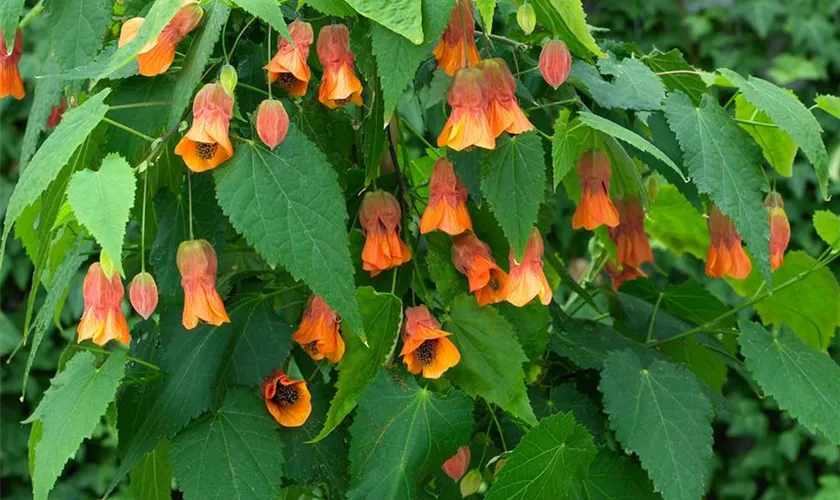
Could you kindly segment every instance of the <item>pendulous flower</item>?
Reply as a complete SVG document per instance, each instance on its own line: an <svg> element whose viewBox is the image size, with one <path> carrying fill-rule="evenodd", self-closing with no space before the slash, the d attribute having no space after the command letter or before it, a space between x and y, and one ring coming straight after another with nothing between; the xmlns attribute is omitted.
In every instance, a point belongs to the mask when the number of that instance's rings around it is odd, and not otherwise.
<svg viewBox="0 0 840 500"><path fill-rule="evenodd" d="M588 230L594 229L602 224L612 227L618 226L620 221L619 214L609 196L611 171L610 160L606 154L598 150L588 150L580 157L577 164L581 191L581 198L572 221L572 227L576 229L583 227Z"/></svg>
<svg viewBox="0 0 840 500"><path fill-rule="evenodd" d="M644 231L644 210L639 200L635 196L629 195L624 198L615 202L615 206L619 214L620 222L618 226L608 228L609 237L615 243L617 251L616 264L638 267L643 263L653 261L653 254L647 237Z"/></svg>
<svg viewBox="0 0 840 500"><path fill-rule="evenodd" d="M17 28L14 44L12 49L9 53L2 30L0 33L0 98L10 95L19 101L24 98L25 92L18 66L22 53L23 44L22 31Z"/></svg>
<svg viewBox="0 0 840 500"><path fill-rule="evenodd" d="M492 133L496 137L506 131L511 134L519 134L533 129L533 126L519 106L515 96L516 86L516 81L504 60L497 58L483 60L478 67L482 69L486 84L488 108L488 117Z"/></svg>
<svg viewBox="0 0 840 500"><path fill-rule="evenodd" d="M538 66L545 81L556 90L567 79L572 65L572 57L568 48L564 42L559 40L551 40L544 45L540 54Z"/></svg>
<svg viewBox="0 0 840 500"><path fill-rule="evenodd" d="M138 314L145 319L148 319L154 311L158 303L158 290L153 276L147 272L141 272L134 277L129 285L129 297L131 305Z"/></svg>
<svg viewBox="0 0 840 500"><path fill-rule="evenodd" d="M433 50L433 54L438 63L438 67L445 71L449 76L453 76L459 69L476 66L480 60L474 37L475 25L472 0L458 0L452 12L452 16L441 39Z"/></svg>
<svg viewBox="0 0 840 500"><path fill-rule="evenodd" d="M774 191L767 195L765 202L765 207L768 212L770 219L770 239L769 243L771 267L774 271L781 266L783 262L785 252L790 240L790 225L784 209L784 202L778 192Z"/></svg>
<svg viewBox="0 0 840 500"><path fill-rule="evenodd" d="M115 273L108 277L98 262L90 266L86 275L83 286L83 294L85 306L83 315L77 328L77 343L90 339L96 344L102 346L112 339L125 344L130 343L130 336L126 320L121 308L121 303L125 292L119 274Z"/></svg>
<svg viewBox="0 0 840 500"><path fill-rule="evenodd" d="M447 98L452 110L437 140L438 147L448 147L454 150L459 151L475 146L490 149L495 149L495 136L491 128L488 109L489 105L487 85L482 71L476 68L459 69L454 77L449 90Z"/></svg>
<svg viewBox="0 0 840 500"><path fill-rule="evenodd" d="M273 83L277 80L290 96L301 97L305 95L311 75L307 60L314 37L313 31L310 24L297 19L288 26L290 35L294 43L294 47L281 35L277 40L277 52L263 69L268 70L269 82Z"/></svg>
<svg viewBox="0 0 840 500"><path fill-rule="evenodd" d="M432 317L425 305L407 308L405 312L406 318L402 331L403 347L400 354L409 372L416 375L421 373L424 378L437 379L448 369L458 364L461 358L460 353L452 342L447 338L451 333L440 330L440 323Z"/></svg>
<svg viewBox="0 0 840 500"><path fill-rule="evenodd" d="M271 149L273 149L283 141L289 129L289 117L281 101L272 99L265 99L260 104L257 110L256 123L256 131L263 143Z"/></svg>
<svg viewBox="0 0 840 500"><path fill-rule="evenodd" d="M215 168L233 155L233 148L228 133L230 121L232 117L234 100L233 95L227 92L221 83L211 83L204 86L196 95L193 105L193 124L189 130L176 146L174 152L182 157L189 169L195 172L201 172Z"/></svg>
<svg viewBox="0 0 840 500"><path fill-rule="evenodd" d="M317 53L323 68L323 73L318 96L319 101L331 110L352 102L358 106L362 106L362 85L355 73L354 56L349 47L349 32L346 26L342 24L334 24L323 27L319 33L317 44Z"/></svg>
<svg viewBox="0 0 840 500"><path fill-rule="evenodd" d="M453 481L458 482L465 474L469 467L471 456L470 446L464 445L459 448L455 455L446 460L441 467L442 469Z"/></svg>
<svg viewBox="0 0 840 500"><path fill-rule="evenodd" d="M736 279L746 279L750 273L752 264L742 247L740 235L731 219L720 211L716 205L712 204L709 208L708 226L711 239L711 244L708 251L705 271L708 276L715 278L726 276Z"/></svg>
<svg viewBox="0 0 840 500"><path fill-rule="evenodd" d="M501 302L507 298L507 287L509 276L496 263L487 244L478 239L472 231L467 231L452 238L451 258L454 265L459 272L467 276L470 292L474 293L479 306Z"/></svg>
<svg viewBox="0 0 840 500"><path fill-rule="evenodd" d="M620 267L610 261L606 265L605 270L610 277L612 282L612 288L614 291L618 291L619 287L625 282L648 276L641 270L637 267L627 264Z"/></svg>
<svg viewBox="0 0 840 500"><path fill-rule="evenodd" d="M277 369L263 382L262 391L266 406L269 412L278 424L285 427L299 427L305 423L311 412L311 395L304 380L291 380L282 370Z"/></svg>
<svg viewBox="0 0 840 500"><path fill-rule="evenodd" d="M336 364L342 358L345 350L345 344L340 334L339 329L340 320L338 316L320 296L313 295L309 301L298 328L291 338L299 344L312 359L317 361L325 358Z"/></svg>
<svg viewBox="0 0 840 500"><path fill-rule="evenodd" d="M200 320L215 326L230 322L223 303L216 289L217 257L213 247L204 239L183 241L179 246L176 257L176 262L182 278L181 282L184 293L184 307L182 319L183 326L190 331L198 325Z"/></svg>
<svg viewBox="0 0 840 500"><path fill-rule="evenodd" d="M363 269L370 272L372 277L376 276L382 271L399 266L411 259L411 251L400 238L400 231L401 209L397 200L390 194L384 191L368 192L362 201L359 217L366 239L362 252Z"/></svg>
<svg viewBox="0 0 840 500"><path fill-rule="evenodd" d="M472 224L466 204L468 192L455 173L452 163L446 159L442 158L437 160L434 166L430 181L430 195L429 202L424 211L420 221L420 231L422 235L438 229L451 235L456 235L468 230L472 230Z"/></svg>
<svg viewBox="0 0 840 500"><path fill-rule="evenodd" d="M522 308L537 296L543 305L547 305L552 301L553 292L544 274L543 263L544 248L542 239L537 228L532 228L521 263L516 261L512 249L509 255L510 272L508 286L507 302Z"/></svg>

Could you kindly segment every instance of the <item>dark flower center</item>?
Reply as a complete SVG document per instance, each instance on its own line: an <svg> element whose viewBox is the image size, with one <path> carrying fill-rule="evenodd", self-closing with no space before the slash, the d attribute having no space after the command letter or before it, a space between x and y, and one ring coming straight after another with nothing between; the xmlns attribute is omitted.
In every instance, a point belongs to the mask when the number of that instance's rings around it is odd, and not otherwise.
<svg viewBox="0 0 840 500"><path fill-rule="evenodd" d="M296 83L297 79L293 74L284 72L278 75L278 81L281 86L287 91L291 89Z"/></svg>
<svg viewBox="0 0 840 500"><path fill-rule="evenodd" d="M345 98L339 99L335 99L334 101L338 106L342 106L346 104L351 101L351 99L352 95Z"/></svg>
<svg viewBox="0 0 840 500"><path fill-rule="evenodd" d="M196 145L196 152L199 158L206 160L212 159L215 155L218 148L218 143L207 143L197 142Z"/></svg>
<svg viewBox="0 0 840 500"><path fill-rule="evenodd" d="M303 349L308 353L311 355L316 355L319 351L317 345L317 341L313 341L302 345Z"/></svg>
<svg viewBox="0 0 840 500"><path fill-rule="evenodd" d="M415 352L418 359L422 365L429 365L434 359L435 355L435 351L437 339L433 339L431 340L426 340L417 348Z"/></svg>
<svg viewBox="0 0 840 500"><path fill-rule="evenodd" d="M490 276L488 283L488 286L494 291L498 292L501 286L501 285L496 274L492 272L491 271Z"/></svg>
<svg viewBox="0 0 840 500"><path fill-rule="evenodd" d="M272 398L273 401L281 406L290 406L297 402L300 396L298 391L294 385L284 385L277 381L275 389L275 394Z"/></svg>

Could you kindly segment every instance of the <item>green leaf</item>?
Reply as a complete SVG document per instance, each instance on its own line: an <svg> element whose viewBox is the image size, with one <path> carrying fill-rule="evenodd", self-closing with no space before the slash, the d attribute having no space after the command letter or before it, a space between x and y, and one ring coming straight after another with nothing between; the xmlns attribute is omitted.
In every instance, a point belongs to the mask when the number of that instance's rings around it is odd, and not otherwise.
<svg viewBox="0 0 840 500"><path fill-rule="evenodd" d="M580 498L586 500L655 500L660 498L653 490L653 486L644 471L636 464L626 457L607 449L601 449L589 469L588 474L583 482Z"/></svg>
<svg viewBox="0 0 840 500"><path fill-rule="evenodd" d="M707 86L699 75L691 72L696 70L687 63L678 49L674 49L664 54L656 50L650 55L643 57L642 61L653 71L659 74L662 82L668 91L680 91L688 95L696 105L701 103L702 96L707 93Z"/></svg>
<svg viewBox="0 0 840 500"><path fill-rule="evenodd" d="M579 119L575 119L569 122L569 111L562 108L554 125L554 131L552 143L553 185L555 192L557 187L571 170L575 168L580 155L592 142L594 137L591 128L582 125Z"/></svg>
<svg viewBox="0 0 840 500"><path fill-rule="evenodd" d="M351 489L348 494L348 499L379 498L416 499L419 486L419 481L453 455L459 447L469 443L473 427L473 405L469 398L460 391L451 391L441 396L418 386L414 378L400 372L381 370L359 401L359 408L350 430Z"/></svg>
<svg viewBox="0 0 840 500"><path fill-rule="evenodd" d="M370 19L407 39L413 44L418 45L429 40L428 35L424 38L422 19L423 14L420 0L345 0L349 5L361 15Z"/></svg>
<svg viewBox="0 0 840 500"><path fill-rule="evenodd" d="M275 0L234 0L234 3L251 14L259 18L273 27L275 31L281 35L292 44L294 44L283 16L279 3Z"/></svg>
<svg viewBox="0 0 840 500"><path fill-rule="evenodd" d="M517 341L511 325L495 310L489 307L481 308L476 302L474 297L463 295L455 299L452 307L451 314L443 326L444 330L453 333L450 339L457 347L461 355L461 361L447 372L447 377L473 397L480 396L489 402L497 404L510 414L532 425L537 423L527 395L522 364L528 359Z"/></svg>
<svg viewBox="0 0 840 500"><path fill-rule="evenodd" d="M338 364L338 378L336 384L336 392L329 409L323 428L313 441L319 441L331 433L355 407L359 398L379 372L381 367L389 361L393 353L403 317L401 300L391 294L380 294L370 287L358 288L356 294L364 327L367 334L368 346L363 345L357 334L345 334L346 349L345 354Z"/></svg>
<svg viewBox="0 0 840 500"><path fill-rule="evenodd" d="M700 107L696 108L685 94L676 92L669 95L665 105L665 113L670 126L675 133L685 154L685 161L693 181L701 192L708 194L723 213L731 217L757 262L762 274L770 281L769 248L769 219L763 204L762 190L768 186L760 168L761 160L759 149L746 132L737 125L711 97L704 96Z"/></svg>
<svg viewBox="0 0 840 500"><path fill-rule="evenodd" d="M120 275L124 275L122 264L122 248L126 227L134 201L136 182L134 172L128 163L119 154L113 153L105 157L99 170L95 172L88 170L76 172L72 177L67 189L67 199L77 219L91 233L102 248L112 259Z"/></svg>
<svg viewBox="0 0 840 500"><path fill-rule="evenodd" d="M162 441L154 450L145 456L131 472L130 479L130 487L132 492L137 500L158 500L171 499L171 486L173 474L172 467L170 460L171 445L169 441Z"/></svg>
<svg viewBox="0 0 840 500"><path fill-rule="evenodd" d="M52 107L59 104L62 89L61 80L53 78L41 78L36 80L33 102L28 114L24 136L22 142L20 159L21 171L25 170L36 149L41 132L45 130ZM51 53L43 61L40 73L57 73L56 57Z"/></svg>
<svg viewBox="0 0 840 500"><path fill-rule="evenodd" d="M604 366L604 362L609 352L621 350L631 350L646 363L655 359L656 353L644 345L620 333L610 326L600 323L586 320L574 319L568 319L558 327L560 331L555 330L551 346L552 350L558 354L568 358L581 368L602 370Z"/></svg>
<svg viewBox="0 0 840 500"><path fill-rule="evenodd" d="M26 169L21 175L16 187L8 201L0 250L0 265L2 265L8 235L13 225L26 207L38 199L67 163L77 148L101 121L108 109L103 101L110 94L110 89L104 89L80 106L65 113L61 122L37 151Z"/></svg>
<svg viewBox="0 0 840 500"><path fill-rule="evenodd" d="M215 170L217 199L234 226L271 266L284 265L296 279L303 279L314 293L323 297L358 334L364 334L354 289L353 270L346 227L347 215L344 199L335 173L330 167L324 155L292 124L284 141L272 151L250 144L240 144L225 168Z"/></svg>
<svg viewBox="0 0 840 500"><path fill-rule="evenodd" d="M607 431L606 416L599 405L595 404L589 396L583 394L576 389L574 381L552 386L545 393L537 386L529 386L529 395L536 414L540 420L556 414L572 412L576 421L587 428L597 443L605 442L605 438Z"/></svg>
<svg viewBox="0 0 840 500"><path fill-rule="evenodd" d="M840 97L829 95L817 95L815 102L818 108L828 113L838 119L840 119Z"/></svg>
<svg viewBox="0 0 840 500"><path fill-rule="evenodd" d="M831 357L808 346L796 336L786 330L770 333L759 325L743 318L738 323L741 331L738 340L748 368L763 391L774 398L780 407L813 432L821 432L836 446L840 446L840 429L837 425L837 416L840 411L840 369Z"/></svg>
<svg viewBox="0 0 840 500"><path fill-rule="evenodd" d="M741 122L740 126L749 133L761 148L765 159L778 173L786 177L791 177L792 173L793 162L798 148L791 137L783 130L777 127L771 119L752 104L742 94L738 94L735 101L736 107L735 117L739 120L767 124L767 126Z"/></svg>
<svg viewBox="0 0 840 500"><path fill-rule="evenodd" d="M50 27L50 45L57 61L59 71L66 71L87 63L95 57L102 46L112 14L113 0L56 0L48 3L47 12L47 17Z"/></svg>
<svg viewBox="0 0 840 500"><path fill-rule="evenodd" d="M598 104L609 109L613 108L643 110L660 110L665 94L664 86L661 81L644 63L637 59L628 58L618 61L614 58L599 60L598 67L600 74L595 67L580 60L574 61L570 76L582 83ZM612 81L605 81L601 75L612 76Z"/></svg>
<svg viewBox="0 0 840 500"><path fill-rule="evenodd" d="M371 28L372 45L384 97L384 123L388 122L402 94L413 80L416 72L421 63L428 58L430 53L441 37L451 15L453 4L452 0L422 0L423 20L423 30L425 34L425 41L418 45L413 43L391 30L376 23Z"/></svg>
<svg viewBox="0 0 840 500"><path fill-rule="evenodd" d="M26 0L0 0L0 31L2 31L5 45L9 50L13 47L20 16Z"/></svg>
<svg viewBox="0 0 840 500"><path fill-rule="evenodd" d="M89 438L114 397L124 374L126 351L114 351L100 367L95 366L93 353L82 352L74 356L67 364L64 370L55 376L35 411L24 423L31 423L38 419L43 425L41 438L36 445L33 478L33 495L36 500L46 499L68 459L74 456L84 439Z"/></svg>
<svg viewBox="0 0 840 500"><path fill-rule="evenodd" d="M596 43L586 22L586 17L581 0L570 0L566 1L556 0L533 0L528 2L534 7L538 22L546 27L558 37L566 42L573 53L581 57L589 57L590 53L601 58L607 57Z"/></svg>
<svg viewBox="0 0 840 500"><path fill-rule="evenodd" d="M649 364L643 364L633 352L625 350L610 353L605 360L601 378L600 389L604 396L604 407L609 415L610 423L626 452L638 454L643 468L647 470L656 488L666 499L695 499L703 496L712 456L712 406L696 377L683 367L657 359Z"/></svg>
<svg viewBox="0 0 840 500"><path fill-rule="evenodd" d="M221 408L204 416L175 437L172 443L171 461L180 487L188 499L217 498L279 498L283 462L283 443L277 431L278 427L267 410L257 391L247 388L236 388L229 391Z"/></svg>
<svg viewBox="0 0 840 500"><path fill-rule="evenodd" d="M489 34L492 30L493 20L496 4L496 0L476 0L475 4L481 16L483 28L483 31Z"/></svg>
<svg viewBox="0 0 840 500"><path fill-rule="evenodd" d="M350 121L348 113L333 113L319 102L312 91L310 98L304 97L301 106L289 106L287 110L291 122L313 143L326 155L329 162L340 171L357 167L345 152L351 150L355 145L356 130ZM351 32L351 45L353 41Z"/></svg>
<svg viewBox="0 0 840 500"><path fill-rule="evenodd" d="M510 455L500 472L498 478L486 495L487 500L504 499L508 500L542 498L573 498L581 478L585 475L597 453L592 437L584 427L576 422L572 413L559 413L543 420L524 437Z"/></svg>
<svg viewBox="0 0 840 500"><path fill-rule="evenodd" d="M815 169L823 198L828 199L828 155L822 139L822 129L817 121L808 109L803 105L792 91L778 87L763 79L750 76L748 80L743 78L736 72L726 69L720 69L719 72L735 84L740 90L749 102L753 104L792 138L805 154Z"/></svg>
<svg viewBox="0 0 840 500"><path fill-rule="evenodd" d="M822 240L835 249L840 249L840 217L829 211L821 210L814 213L813 218L813 222L816 232Z"/></svg>
<svg viewBox="0 0 840 500"><path fill-rule="evenodd" d="M452 246L451 238L439 232L427 234L427 245L426 262L429 276L434 283L438 293L445 304L450 304L457 295L469 293L468 284L462 274L457 271L452 262L451 252Z"/></svg>
<svg viewBox="0 0 840 500"><path fill-rule="evenodd" d="M710 239L706 221L703 216L679 191L674 185L660 185L658 195L652 200L649 213L644 222L645 228L649 235L658 240L670 249L678 254L688 253L699 259L704 259L710 243Z"/></svg>
<svg viewBox="0 0 840 500"><path fill-rule="evenodd" d="M517 307L507 303L501 303L495 306L501 314L512 326L522 348L528 359L535 362L540 360L548 344L548 326L551 320L548 308L535 301L523 307Z"/></svg>
<svg viewBox="0 0 840 500"><path fill-rule="evenodd" d="M305 0L305 3L314 9L329 16L344 17L355 15L355 10L347 4L346 0ZM299 3L303 3L300 0Z"/></svg>
<svg viewBox="0 0 840 500"><path fill-rule="evenodd" d="M512 138L504 134L497 141L495 149L484 154L482 160L481 189L511 246L515 256L522 258L531 231L537 221L539 208L545 196L546 184L544 154L541 139L533 132L528 132Z"/></svg>

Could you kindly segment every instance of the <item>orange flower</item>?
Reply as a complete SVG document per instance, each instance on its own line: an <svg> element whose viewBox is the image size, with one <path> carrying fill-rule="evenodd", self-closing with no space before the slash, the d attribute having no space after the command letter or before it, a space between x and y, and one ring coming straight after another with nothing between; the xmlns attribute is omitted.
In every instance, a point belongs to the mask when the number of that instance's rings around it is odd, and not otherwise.
<svg viewBox="0 0 840 500"><path fill-rule="evenodd" d="M572 58L568 48L564 42L559 40L551 40L545 44L541 52L538 65L541 73L545 81L556 90L567 79L572 65Z"/></svg>
<svg viewBox="0 0 840 500"><path fill-rule="evenodd" d="M382 271L396 267L411 260L411 251L400 238L401 209L396 199L390 194L384 191L366 193L360 209L360 222L366 236L366 241L362 252L363 270L370 271L372 278Z"/></svg>
<svg viewBox="0 0 840 500"><path fill-rule="evenodd" d="M175 154L182 156L187 166L194 172L201 172L215 168L233 155L233 148L228 135L229 123L233 113L234 96L229 94L220 83L212 83L204 86L196 95L193 105L193 113L194 121L189 131L179 142L174 150Z"/></svg>
<svg viewBox="0 0 840 500"><path fill-rule="evenodd" d="M784 203L779 192L774 191L769 193L765 200L765 206L768 212L770 219L770 241L769 243L771 267L773 271L782 265L785 252L790 240L790 226L784 208Z"/></svg>
<svg viewBox="0 0 840 500"><path fill-rule="evenodd" d="M527 243L522 263L517 263L512 249L509 254L510 272L510 278L508 282L508 290L507 301L518 307L522 307L526 305L533 299L538 296L542 305L547 305L551 302L553 293L544 273L542 260L544 251L542 239L537 229L533 228Z"/></svg>
<svg viewBox="0 0 840 500"><path fill-rule="evenodd" d="M620 265L629 265L638 268L643 262L653 262L653 254L647 237L644 231L644 210L639 200L633 196L628 196L621 200L616 201L615 205L620 216L620 225L608 228L609 237L615 243L617 250L616 263Z"/></svg>
<svg viewBox="0 0 840 500"><path fill-rule="evenodd" d="M708 276L715 278L726 276L736 279L746 279L750 273L752 264L742 248L740 235L731 219L720 211L713 203L709 208L709 217L708 224L711 240L711 244L708 251L705 272Z"/></svg>
<svg viewBox="0 0 840 500"><path fill-rule="evenodd" d="M627 264L624 265L620 268L610 261L606 266L605 269L612 281L612 288L614 291L618 291L619 287L625 282L637 279L638 278L647 276L642 270L634 266Z"/></svg>
<svg viewBox="0 0 840 500"><path fill-rule="evenodd" d="M145 319L148 319L154 311L158 303L158 290L156 284L152 275L146 272L140 272L132 280L129 286L129 293L130 303L137 313Z"/></svg>
<svg viewBox="0 0 840 500"><path fill-rule="evenodd" d="M262 390L267 409L278 424L285 427L299 427L305 423L311 412L311 396L308 390L306 382L302 380L291 380L282 370L277 369L263 382Z"/></svg>
<svg viewBox="0 0 840 500"><path fill-rule="evenodd" d="M469 283L469 290L475 294L479 306L501 302L507 298L508 275L498 266L491 254L489 246L480 240L470 230L452 238L451 258L454 265L458 271L467 276Z"/></svg>
<svg viewBox="0 0 840 500"><path fill-rule="evenodd" d="M489 110L489 121L494 137L498 137L504 131L513 134L519 134L534 128L519 106L515 97L516 82L507 65L501 58L483 60L479 65L485 77Z"/></svg>
<svg viewBox="0 0 840 500"><path fill-rule="evenodd" d="M19 100L24 99L25 93L18 66L21 57L23 40L21 30L17 29L13 48L10 54L5 43L5 39L1 30L0 33L0 98L10 95Z"/></svg>
<svg viewBox="0 0 840 500"><path fill-rule="evenodd" d="M182 319L183 326L189 330L195 328L201 320L216 326L230 322L222 301L216 289L217 256L214 250L208 241L202 239L185 241L180 244L176 256L176 263L182 277L181 283L184 290L184 307Z"/></svg>
<svg viewBox="0 0 840 500"><path fill-rule="evenodd" d="M266 99L262 101L257 110L256 123L256 129L259 137L265 145L272 149L282 142L288 132L289 124L289 118L281 101L270 99Z"/></svg>
<svg viewBox="0 0 840 500"><path fill-rule="evenodd" d="M139 68L139 73L144 76L155 76L166 72L173 62L177 46L185 37L199 25L203 17L204 11L196 0L186 0L181 8L169 22L153 42L146 45L140 52L137 57ZM134 39L140 30L144 21L144 17L135 17L127 21L122 25L117 46L122 47Z"/></svg>
<svg viewBox="0 0 840 500"><path fill-rule="evenodd" d="M94 263L89 268L83 284L83 294L85 305L84 312L77 329L77 343L90 339L96 344L102 346L112 339L125 344L130 343L130 336L126 320L121 308L121 302L124 295L123 285L118 274L108 277L99 263Z"/></svg>
<svg viewBox="0 0 840 500"><path fill-rule="evenodd" d="M461 358L460 354L455 345L447 337L452 334L441 330L439 322L432 317L425 305L407 308L405 312L406 318L402 332L403 347L400 353L409 372L416 375L422 373L423 377L431 379L437 379L448 369L458 364Z"/></svg>
<svg viewBox="0 0 840 500"><path fill-rule="evenodd" d="M300 325L293 335L292 339L303 347L312 359L317 361L326 358L336 364L343 356L345 349L345 344L339 332L340 319L320 296L313 295L310 299L306 310L303 315Z"/></svg>
<svg viewBox="0 0 840 500"><path fill-rule="evenodd" d="M429 202L420 220L420 232L425 234L437 229L456 236L466 230L472 230L472 223L466 205L467 193L466 189L454 172L453 165L449 160L441 158L435 163L430 182L430 197Z"/></svg>
<svg viewBox="0 0 840 500"><path fill-rule="evenodd" d="M438 67L444 70L449 76L453 76L458 70L467 67L474 67L479 63L480 59L474 38L475 23L473 13L473 6L471 0L459 0L452 12L452 16L441 39L433 50L433 54L438 62Z"/></svg>
<svg viewBox="0 0 840 500"><path fill-rule="evenodd" d="M581 190L581 197L580 202L573 217L572 226L576 229L583 227L588 230L594 229L603 223L612 228L619 225L619 214L609 196L611 170L610 161L606 154L598 150L588 150L579 159L577 165Z"/></svg>
<svg viewBox="0 0 840 500"><path fill-rule="evenodd" d="M270 63L262 68L268 70L268 77L271 84L279 79L282 87L292 96L299 97L304 96L311 76L307 60L310 51L310 47L314 40L313 30L310 24L302 21L296 20L289 25L289 32L294 43L294 47L281 35L277 40L277 52L270 61Z"/></svg>
<svg viewBox="0 0 840 500"><path fill-rule="evenodd" d="M470 447L467 444L459 448L456 454L449 458L441 467L442 469L453 481L458 482L466 472L469 466L471 457Z"/></svg>
<svg viewBox="0 0 840 500"><path fill-rule="evenodd" d="M362 106L362 85L355 73L354 56L349 47L349 32L346 26L339 24L324 26L320 31L317 43L317 51L319 59L323 67L323 74L318 97L319 101L330 109L334 109L342 106L349 102L353 102L358 106Z"/></svg>
<svg viewBox="0 0 840 500"><path fill-rule="evenodd" d="M457 151L476 146L488 149L495 149L495 137L491 128L488 113L488 104L486 82L481 70L477 69L461 69L455 75L450 87L447 98L452 111L437 140L437 146L442 147L447 146Z"/></svg>

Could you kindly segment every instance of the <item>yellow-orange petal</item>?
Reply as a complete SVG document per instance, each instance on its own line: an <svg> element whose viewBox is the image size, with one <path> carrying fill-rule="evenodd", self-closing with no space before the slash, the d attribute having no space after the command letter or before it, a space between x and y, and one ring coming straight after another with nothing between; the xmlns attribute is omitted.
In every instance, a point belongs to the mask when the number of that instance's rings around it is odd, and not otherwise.
<svg viewBox="0 0 840 500"><path fill-rule="evenodd" d="M156 76L165 73L169 68L174 60L176 49L176 45L162 40L159 40L153 47L146 51L140 53L137 57L140 75L150 77Z"/></svg>
<svg viewBox="0 0 840 500"><path fill-rule="evenodd" d="M227 160L232 157L232 152L221 146L216 143L200 143L191 140L185 135L179 142L174 150L175 154L181 156L188 167L194 172L202 172L213 169ZM198 148L205 148L204 151L211 150L213 155L206 158L207 154L200 153ZM205 144L200 147L199 144Z"/></svg>

